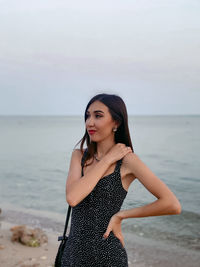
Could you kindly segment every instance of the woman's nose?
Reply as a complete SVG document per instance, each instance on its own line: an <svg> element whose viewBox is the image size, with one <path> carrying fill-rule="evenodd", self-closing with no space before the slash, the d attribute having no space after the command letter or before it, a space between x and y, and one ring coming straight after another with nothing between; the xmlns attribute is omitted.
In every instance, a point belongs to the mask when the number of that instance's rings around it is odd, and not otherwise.
<svg viewBox="0 0 200 267"><path fill-rule="evenodd" d="M91 115L87 120L87 125L89 126L94 125L94 121Z"/></svg>

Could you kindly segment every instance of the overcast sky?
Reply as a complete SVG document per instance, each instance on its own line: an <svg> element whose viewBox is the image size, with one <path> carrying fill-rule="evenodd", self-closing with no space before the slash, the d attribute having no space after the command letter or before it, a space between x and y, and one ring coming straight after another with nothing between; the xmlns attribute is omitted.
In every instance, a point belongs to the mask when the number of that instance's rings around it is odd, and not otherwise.
<svg viewBox="0 0 200 267"><path fill-rule="evenodd" d="M78 0L74 1L60 0L8 0L0 1L0 115L52 115L83 114L86 105L92 96L101 92L119 94L125 101L129 114L200 114L200 1L188 0L128 0L124 1L114 0Z"/></svg>

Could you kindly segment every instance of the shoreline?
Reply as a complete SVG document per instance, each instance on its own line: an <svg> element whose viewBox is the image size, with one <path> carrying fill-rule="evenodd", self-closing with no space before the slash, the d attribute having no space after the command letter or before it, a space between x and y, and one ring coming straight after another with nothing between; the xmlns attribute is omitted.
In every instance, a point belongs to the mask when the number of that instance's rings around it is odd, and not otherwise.
<svg viewBox="0 0 200 267"><path fill-rule="evenodd" d="M2 212L0 215L0 246L5 247L0 250L0 262L4 264L2 267L15 267L52 267L54 262L58 247L60 243L57 239L58 235L62 235L65 221L65 215L60 217L58 221L56 221L51 218L44 217L34 214L13 210L4 210L2 207ZM129 267L161 267L199 267L200 258L199 251L189 250L170 243L165 243L137 236L133 233L130 233L123 230L124 239L129 261ZM24 224L28 227L33 228L39 227L48 235L48 243L36 248L28 247L16 242L13 243L10 239L12 234L10 230L10 227Z"/></svg>

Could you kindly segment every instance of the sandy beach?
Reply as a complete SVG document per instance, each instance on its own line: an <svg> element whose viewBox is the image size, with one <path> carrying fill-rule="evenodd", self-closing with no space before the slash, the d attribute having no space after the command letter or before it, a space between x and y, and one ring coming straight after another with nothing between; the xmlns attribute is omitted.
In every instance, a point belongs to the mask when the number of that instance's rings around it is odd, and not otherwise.
<svg viewBox="0 0 200 267"><path fill-rule="evenodd" d="M1 222L0 241L0 262L1 262L0 266L5 267L15 267L13 266L20 267L35 267L39 266L44 267L52 267L54 262L55 256L58 246L58 241L56 243L57 235L48 233L48 243L43 245L39 247L29 247L24 245L17 242L12 242L11 239L12 233L10 230L10 228L15 225L5 222Z"/></svg>
<svg viewBox="0 0 200 267"><path fill-rule="evenodd" d="M127 250L129 262L129 267L178 267L182 266L189 267L199 267L200 257L198 251L190 250L179 247L172 244L163 244L165 243L151 240L147 240L141 237L125 232L124 233L125 245ZM10 218L5 216L0 216L0 259L1 267L51 267L53 266L59 243L56 238L62 233L53 232L42 229L48 237L48 243L38 247L29 247L19 243L11 241L12 231L11 233L10 228L18 224L19 226L20 218L16 220L17 224L9 222ZM27 225L27 227L33 228L33 225ZM38 216L36 220L41 220ZM29 214L26 215L28 219Z"/></svg>
<svg viewBox="0 0 200 267"><path fill-rule="evenodd" d="M11 239L12 233L9 229L15 225L7 222L1 222L0 241L0 260L1 264L0 266L4 267L53 267L56 253L58 248L57 234L50 233L46 233L48 237L48 243L43 245L39 247L29 247L24 245L17 242L12 242ZM146 266L139 262L136 266L141 267ZM135 266L129 260L129 267Z"/></svg>

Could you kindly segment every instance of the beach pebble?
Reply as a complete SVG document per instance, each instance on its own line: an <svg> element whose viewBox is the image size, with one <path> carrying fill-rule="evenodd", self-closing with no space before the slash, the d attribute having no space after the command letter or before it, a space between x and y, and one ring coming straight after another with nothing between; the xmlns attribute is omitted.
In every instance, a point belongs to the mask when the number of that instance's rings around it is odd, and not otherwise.
<svg viewBox="0 0 200 267"><path fill-rule="evenodd" d="M29 258L30 261L35 261L37 259L35 258Z"/></svg>
<svg viewBox="0 0 200 267"><path fill-rule="evenodd" d="M40 256L40 259L45 260L48 258L46 256L42 256L41 258Z"/></svg>
<svg viewBox="0 0 200 267"><path fill-rule="evenodd" d="M5 247L6 246L0 245L0 249L4 249Z"/></svg>

